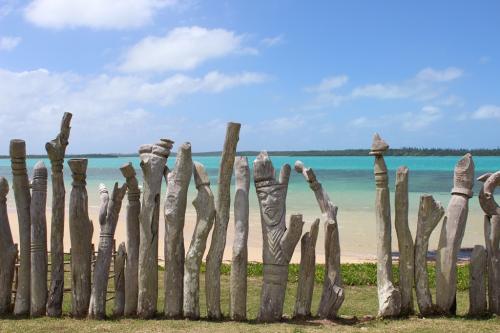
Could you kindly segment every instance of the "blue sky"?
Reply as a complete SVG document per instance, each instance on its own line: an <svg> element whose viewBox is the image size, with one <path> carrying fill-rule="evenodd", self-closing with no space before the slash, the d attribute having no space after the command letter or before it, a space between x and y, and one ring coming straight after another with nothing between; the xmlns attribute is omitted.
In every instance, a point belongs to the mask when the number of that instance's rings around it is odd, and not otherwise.
<svg viewBox="0 0 500 333"><path fill-rule="evenodd" d="M227 121L242 122L239 150L274 150L369 148L373 132L380 132L391 146L489 148L500 147L500 1L414 1L265 1L127 0L0 0L0 143L0 155L8 152L10 138L25 138L30 153L44 153L44 143L56 134L63 111L74 113L69 152L134 152L140 144L167 137L177 142L191 141L194 151L220 150Z"/></svg>

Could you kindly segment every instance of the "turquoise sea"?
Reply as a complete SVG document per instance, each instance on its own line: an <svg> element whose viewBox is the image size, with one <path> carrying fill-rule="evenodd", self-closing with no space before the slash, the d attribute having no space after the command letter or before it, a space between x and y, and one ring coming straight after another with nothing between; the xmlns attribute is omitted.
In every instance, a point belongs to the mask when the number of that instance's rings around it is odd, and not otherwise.
<svg viewBox="0 0 500 333"><path fill-rule="evenodd" d="M343 255L347 257L357 257L368 258L375 254L375 231L373 157L295 157L271 156L275 169L279 170L282 164L289 163L292 167L296 160L301 160L306 166L314 169L318 179L329 193L332 200L339 208L338 218ZM410 227L415 232L419 197L423 193L430 193L446 207L450 196L449 192L452 187L454 165L461 158L456 156L436 157L397 157L389 156L385 158L389 171L392 204L394 199L393 191L396 169L403 164L409 168L410 214ZM138 157L122 157L118 158L89 158L88 173L88 187L90 212L92 220L97 221L97 211L99 204L97 193L99 182L111 187L115 181L124 182L119 167L125 163L132 162L140 179L141 175ZM303 213L306 221L311 222L321 215L313 194L302 176L292 170L287 200L287 213ZM477 195L480 189L480 183L476 182L474 188L474 196L470 201L469 219L463 246L471 246L477 243L483 243L483 215L478 203ZM260 245L260 226L258 204L256 200L255 189L251 182L250 195L250 249L255 248L257 252ZM500 157L474 157L476 178L484 173L500 170ZM219 157L194 156L193 159L205 165L210 176L214 195L216 190ZM192 206L188 205L185 237L188 246L190 238L190 234L195 222L195 212ZM0 175L11 181L10 159L0 159ZM11 224L14 234L17 227L15 220L15 207L12 193L9 193L8 203L11 214ZM66 164L65 174L68 201L71 181L69 170ZM431 248L436 248L439 225L431 238ZM191 183L188 200L192 201L196 193L195 186ZM32 168L37 160L29 158L28 162L30 177ZM172 169L176 159L172 156L167 163ZM121 233L124 229L123 225L117 229L117 239L121 238ZM321 234L318 243L318 254L322 251ZM247 156L251 167L255 156ZM230 240L231 221L227 239ZM95 235L100 228L95 224ZM395 232L392 240L396 247ZM122 209L121 220L126 210ZM50 186L48 202L50 208ZM45 160L46 165L50 167L49 161ZM255 253L256 258L261 254Z"/></svg>

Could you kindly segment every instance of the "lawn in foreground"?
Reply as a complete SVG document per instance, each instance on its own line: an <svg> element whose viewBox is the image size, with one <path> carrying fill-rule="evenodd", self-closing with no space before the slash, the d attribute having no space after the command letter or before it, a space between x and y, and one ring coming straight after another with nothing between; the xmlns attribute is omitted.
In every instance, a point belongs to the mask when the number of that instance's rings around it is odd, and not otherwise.
<svg viewBox="0 0 500 333"><path fill-rule="evenodd" d="M500 332L500 318L472 319L465 317L468 307L468 296L466 291L459 291L457 301L458 317L452 318L419 318L415 316L410 318L393 320L383 320L373 319L378 311L376 286L346 286L346 298L340 312L343 319L333 322L316 319L312 319L308 321L294 321L287 318L292 316L297 286L296 282L290 282L288 286L285 304L285 320L279 323L269 324L263 324L257 323L253 320L241 323L229 321L211 322L203 319L198 321L180 320L167 320L160 318L163 307L163 272L159 272L159 315L157 319L151 320L125 319L111 319L104 321L72 319L66 315L60 319L47 318L27 319L4 318L0 320L0 332L38 332L121 332L185 332L189 331L202 332L234 332L238 331L253 332L321 332L354 332L358 331L385 332L413 331L424 332ZM248 316L251 320L256 317L258 311L261 281L261 277L248 277ZM221 280L223 294L221 295L222 309L226 315L229 311L229 279L228 275L223 275ZM314 314L317 308L321 292L321 285L316 283L312 308ZM201 283L201 315L205 316L206 312L203 277ZM65 294L64 303L64 312L69 313L71 300L69 294ZM107 313L111 314L113 301L109 301Z"/></svg>

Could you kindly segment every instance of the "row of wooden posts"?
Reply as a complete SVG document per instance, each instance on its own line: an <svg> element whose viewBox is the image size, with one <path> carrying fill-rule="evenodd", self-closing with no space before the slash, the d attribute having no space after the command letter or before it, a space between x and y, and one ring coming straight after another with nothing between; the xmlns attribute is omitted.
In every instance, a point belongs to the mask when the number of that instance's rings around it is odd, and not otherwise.
<svg viewBox="0 0 500 333"><path fill-rule="evenodd" d="M209 178L203 165L192 160L190 143L179 146L173 170L168 170L166 163L174 142L163 138L158 143L141 146L139 150L144 183L141 194L134 167L129 163L119 168L126 180L121 187L116 182L111 193L102 184L99 189L101 204L99 215L100 234L97 255L93 266L92 236L93 227L88 215L88 200L86 186L87 159L72 159L68 161L73 180L69 204L69 222L71 246L71 313L73 317L105 318L109 277L114 245L114 235L124 196L129 196L126 211L127 242L121 244L115 258L114 271L116 293L114 314L152 319L157 313L158 285L158 239L161 185L164 177L167 183L166 198L164 205L165 231L164 314L166 318L200 318L199 281L201 264L209 232L213 228L211 243L206 260L205 287L208 319L222 319L220 273L230 213L230 183L234 171L236 188L234 203L235 232L230 279L230 317L234 320L246 320L249 199L250 172L247 157L235 156L241 124L229 122L221 157L216 201L210 187ZM428 285L427 253L430 234L444 215L444 208L430 195L421 196L415 243L408 227L408 168L398 168L396 180L395 221L400 253L400 279L398 288L392 283L391 221L387 170L383 155L389 146L375 134L371 154L375 156L376 201L379 315L385 317L414 314L412 290L415 286L419 310L422 315L454 313L456 289L456 260L465 228L468 200L472 195L474 164L469 153L455 167L455 184L441 232L437 260L437 286L436 305L432 301ZM48 172L42 162L35 164L32 183L27 178L25 141L12 139L10 149L14 192L20 232L19 268L16 280L17 287L13 307L11 293L17 251L12 239L7 215L6 198L9 189L6 179L0 179L0 314L61 316L64 287L64 199L63 162L70 132L71 113L64 113L59 135L45 146L51 163L53 196L50 243L51 269L50 286L47 291L46 197ZM320 220L316 220L303 236L303 215L292 215L287 229L286 222L286 198L291 167L285 163L276 179L274 165L265 151L255 158L253 177L260 209L263 240L263 282L258 320L268 322L282 319L289 264L297 243L301 240L301 259L294 317L310 317L315 271L315 250ZM485 183L479 198L485 213L486 250L478 246L474 249L471 266L471 314L486 313L485 271L488 275L489 311L500 313L500 211L493 198L493 190L500 182L500 172L480 177ZM297 160L295 170L303 175L314 194L324 218L325 246L325 277L317 316L334 320L345 298L340 269L340 250L336 208L312 170ZM192 174L198 193L193 203L197 213L196 224L189 249L185 252L183 232L188 189Z"/></svg>

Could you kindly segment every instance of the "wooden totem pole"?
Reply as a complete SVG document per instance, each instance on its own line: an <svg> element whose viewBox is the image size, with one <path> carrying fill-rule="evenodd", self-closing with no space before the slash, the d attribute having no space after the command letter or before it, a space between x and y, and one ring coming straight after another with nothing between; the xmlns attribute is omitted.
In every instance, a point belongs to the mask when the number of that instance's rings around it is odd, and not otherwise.
<svg viewBox="0 0 500 333"><path fill-rule="evenodd" d="M0 315L9 314L12 310L12 306L11 302L12 294L12 284L14 276L15 262L17 254L17 250L13 240L9 222L6 201L6 197L9 191L9 186L7 181L4 177L0 177Z"/></svg>
<svg viewBox="0 0 500 333"><path fill-rule="evenodd" d="M291 167L286 163L281 170L278 182L275 178L275 170L266 152L261 152L254 162L254 180L260 209L263 240L263 282L258 320L266 322L278 321L282 318L284 300L288 275L288 265L296 245L300 239L303 225L302 215L291 215L289 230L286 226L286 197Z"/></svg>

